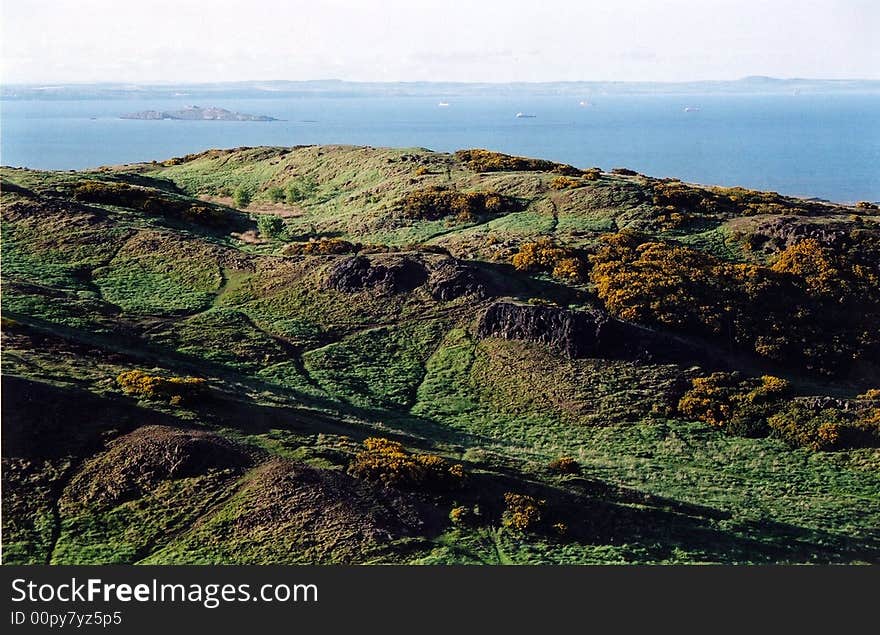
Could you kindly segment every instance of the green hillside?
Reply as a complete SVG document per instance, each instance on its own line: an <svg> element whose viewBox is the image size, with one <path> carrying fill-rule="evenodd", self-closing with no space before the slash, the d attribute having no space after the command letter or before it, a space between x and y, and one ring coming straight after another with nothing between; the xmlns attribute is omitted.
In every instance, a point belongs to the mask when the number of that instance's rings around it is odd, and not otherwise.
<svg viewBox="0 0 880 635"><path fill-rule="evenodd" d="M476 150L445 154L419 149L312 146L215 150L165 161L67 173L2 168L3 555L5 563L843 563L880 561L880 212L871 203L843 206L736 188L703 187L618 169L606 172Z"/></svg>

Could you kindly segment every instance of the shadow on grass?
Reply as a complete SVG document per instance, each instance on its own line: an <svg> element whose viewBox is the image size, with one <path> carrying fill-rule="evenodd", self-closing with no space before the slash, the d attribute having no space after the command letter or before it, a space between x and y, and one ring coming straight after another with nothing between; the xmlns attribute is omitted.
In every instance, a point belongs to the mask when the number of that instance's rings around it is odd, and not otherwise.
<svg viewBox="0 0 880 635"><path fill-rule="evenodd" d="M456 497L459 504L477 504L492 517L501 520L504 492L524 493L546 501L545 522L538 531L553 535L550 524L564 522L569 530L559 543L574 542L586 545L627 545L647 561L675 560L677 551L687 552L689 558L704 562L769 564L778 563L819 563L880 562L880 538L863 538L773 521L733 521L727 512L630 489L617 487L596 479L571 479L565 482L566 489L542 482L524 479L523 475L507 472L484 472L471 475L466 495Z"/></svg>

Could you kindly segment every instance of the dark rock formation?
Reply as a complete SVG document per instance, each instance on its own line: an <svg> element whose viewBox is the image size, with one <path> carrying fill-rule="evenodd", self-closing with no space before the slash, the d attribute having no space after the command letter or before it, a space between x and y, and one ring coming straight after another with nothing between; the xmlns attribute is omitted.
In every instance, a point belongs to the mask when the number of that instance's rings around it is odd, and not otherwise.
<svg viewBox="0 0 880 635"><path fill-rule="evenodd" d="M661 362L698 359L703 356L698 350L680 341L649 329L622 322L600 311L573 311L559 307L519 304L504 301L493 304L483 315L477 327L477 336L482 337L496 337L542 343L571 358L603 358Z"/></svg>
<svg viewBox="0 0 880 635"><path fill-rule="evenodd" d="M425 284L428 279L428 271L420 261L408 256L397 256L384 259L380 262L374 262L369 257L359 255L343 259L332 267L326 281L328 287L345 292L354 292L369 288L376 288L391 293L397 293L410 291Z"/></svg>
<svg viewBox="0 0 880 635"><path fill-rule="evenodd" d="M432 270L429 283L429 289L432 297L437 300L448 301L464 296L470 295L482 300L496 295L495 285L489 276L476 267L461 262L451 258L442 261Z"/></svg>
<svg viewBox="0 0 880 635"><path fill-rule="evenodd" d="M836 225L811 222L797 216L782 216L769 219L758 224L750 238L750 242L755 246L763 246L765 250L783 249L806 239L816 239L820 244L829 246L837 244L840 240L846 236L846 231Z"/></svg>

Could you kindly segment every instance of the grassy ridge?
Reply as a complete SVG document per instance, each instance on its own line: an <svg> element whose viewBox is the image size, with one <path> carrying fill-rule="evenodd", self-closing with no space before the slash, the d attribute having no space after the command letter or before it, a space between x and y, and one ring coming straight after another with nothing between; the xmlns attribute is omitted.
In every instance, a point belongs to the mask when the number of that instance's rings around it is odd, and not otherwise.
<svg viewBox="0 0 880 635"><path fill-rule="evenodd" d="M838 236L860 236L853 253L868 260L878 210L826 205L733 188L704 188L639 175L603 173L482 155L480 173L467 157L420 150L316 146L219 150L157 163L120 166L87 173L58 173L2 168L3 361L4 395L14 395L4 411L4 545L7 562L97 563L340 562L482 563L715 562L874 562L880 560L880 451L873 445L818 452L769 437L748 438L683 416L675 407L693 379L723 368L750 378L773 372L789 381L794 399L820 399L826 408L858 408L857 396L880 381L869 359L831 377L807 373L730 346L704 333L645 323L644 337L687 344L698 356L630 355L626 337L585 358L571 358L507 325L504 333L479 335L486 309L499 300L517 307L546 307L543 330L560 339L573 312L608 315L589 273L604 234L628 230L735 265L769 267L787 247L813 239L834 250ZM399 439L410 452L425 452L464 469L462 485L424 482L408 487L404 472L391 486L347 473L370 436ZM132 368L169 379L204 378L204 393L132 394L115 379ZM420 219L405 204L427 192L440 201L499 200L512 203L467 214L432 208ZM584 271L562 277L555 264L512 259L530 243L579 261ZM535 513L524 530L510 523L509 492L534 498ZM318 239L348 241L363 261L325 247L284 247ZM283 218L281 233L259 236L256 220L267 213ZM556 474L549 463L562 455L574 458L578 473ZM851 298L869 314L873 301L855 286ZM244 190L252 202L238 211L233 199ZM405 461L381 469L404 470Z"/></svg>

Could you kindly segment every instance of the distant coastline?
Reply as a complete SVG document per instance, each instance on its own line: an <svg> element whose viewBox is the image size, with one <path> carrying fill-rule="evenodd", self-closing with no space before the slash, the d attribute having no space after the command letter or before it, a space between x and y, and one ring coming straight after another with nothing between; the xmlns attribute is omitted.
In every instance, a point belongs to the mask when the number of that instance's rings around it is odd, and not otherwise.
<svg viewBox="0 0 880 635"><path fill-rule="evenodd" d="M0 99L135 99L184 97L202 100L237 98L322 97L428 97L444 99L461 96L572 96L595 95L788 94L794 96L820 93L831 94L880 93L880 80L845 79L837 80L795 78L789 79L754 76L735 80L679 82L576 81L560 82L473 83L457 82L355 82L339 80L271 81L250 81L203 83L136 84L111 82L88 84L6 84L0 88Z"/></svg>

